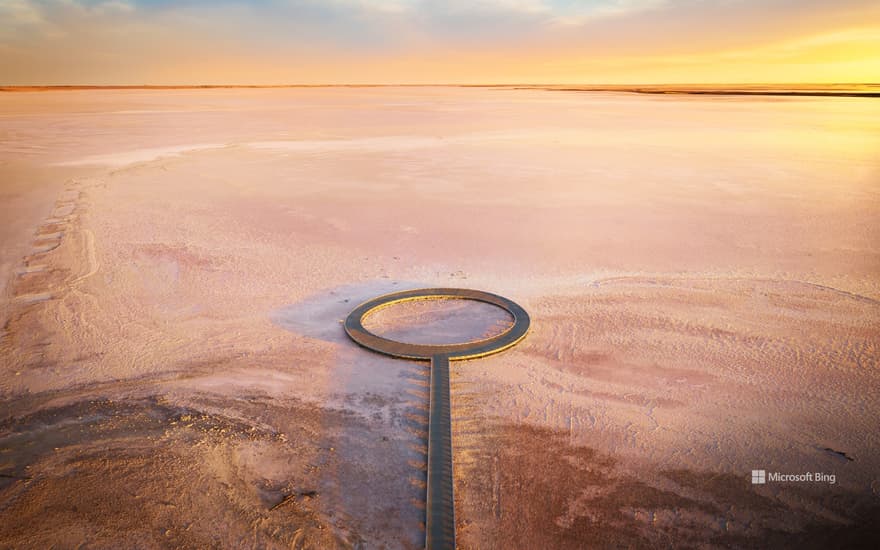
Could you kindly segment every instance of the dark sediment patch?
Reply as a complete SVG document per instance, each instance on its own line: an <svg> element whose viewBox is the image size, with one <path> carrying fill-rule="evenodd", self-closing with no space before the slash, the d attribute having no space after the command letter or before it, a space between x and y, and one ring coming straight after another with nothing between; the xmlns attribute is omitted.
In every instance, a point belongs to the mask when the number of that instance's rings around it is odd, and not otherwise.
<svg viewBox="0 0 880 550"><path fill-rule="evenodd" d="M299 406L290 411L303 429L288 436L262 423L244 422L241 414L223 415L205 408L175 406L153 397L129 400L86 400L59 407L42 409L20 417L9 417L0 424L0 540L17 548L73 547L81 543L94 547L164 547L187 548L232 547L255 544L270 548L286 548L305 542L319 548L352 547L359 539L320 510L317 486L322 466L330 460L310 436L330 413ZM271 510L274 505L291 493L300 497L282 508Z"/></svg>
<svg viewBox="0 0 880 550"><path fill-rule="evenodd" d="M790 547L820 548L835 547L863 547L880 539L880 529L874 520L880 515L880 505L869 495L836 490L787 486L774 493L753 487L746 476L686 470L670 470L638 474L624 468L620 460L586 447L569 446L565 434L526 426L508 425L483 429L463 443L469 451L456 460L456 518L461 548L617 548L700 547L711 546L745 548Z"/></svg>

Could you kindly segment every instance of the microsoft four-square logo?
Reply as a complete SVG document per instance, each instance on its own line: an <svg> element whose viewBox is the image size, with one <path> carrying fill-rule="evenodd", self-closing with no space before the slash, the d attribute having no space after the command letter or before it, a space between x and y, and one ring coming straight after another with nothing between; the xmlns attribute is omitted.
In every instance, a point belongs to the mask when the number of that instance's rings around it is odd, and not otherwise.
<svg viewBox="0 0 880 550"><path fill-rule="evenodd" d="M766 474L765 470L752 470L751 475L752 484L766 484Z"/></svg>

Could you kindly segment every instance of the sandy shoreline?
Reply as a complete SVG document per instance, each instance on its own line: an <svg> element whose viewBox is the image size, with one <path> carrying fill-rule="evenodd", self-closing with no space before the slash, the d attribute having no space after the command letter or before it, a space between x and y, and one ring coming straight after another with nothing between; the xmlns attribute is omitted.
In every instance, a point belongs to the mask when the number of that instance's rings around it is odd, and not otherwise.
<svg viewBox="0 0 880 550"><path fill-rule="evenodd" d="M18 548L85 543L95 546L419 548L422 543L427 380L425 365L371 355L347 340L339 323L356 304L387 291L424 286L459 286L493 291L520 302L533 318L528 339L500 355L452 366L457 532L462 548L624 546L811 544L871 537L880 497L880 372L877 368L880 307L878 107L860 100L778 100L566 95L533 90L369 89L106 91L0 95L0 165L5 201L2 242L5 288L0 373L0 539ZM750 471L834 472L836 484L749 484Z"/></svg>

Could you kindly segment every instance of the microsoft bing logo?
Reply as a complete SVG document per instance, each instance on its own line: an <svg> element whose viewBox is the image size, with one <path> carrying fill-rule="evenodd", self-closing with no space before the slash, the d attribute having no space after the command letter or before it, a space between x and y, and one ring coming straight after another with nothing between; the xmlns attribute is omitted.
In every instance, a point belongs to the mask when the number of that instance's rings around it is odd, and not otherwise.
<svg viewBox="0 0 880 550"><path fill-rule="evenodd" d="M751 474L751 478L752 484L766 484L766 470L752 470Z"/></svg>

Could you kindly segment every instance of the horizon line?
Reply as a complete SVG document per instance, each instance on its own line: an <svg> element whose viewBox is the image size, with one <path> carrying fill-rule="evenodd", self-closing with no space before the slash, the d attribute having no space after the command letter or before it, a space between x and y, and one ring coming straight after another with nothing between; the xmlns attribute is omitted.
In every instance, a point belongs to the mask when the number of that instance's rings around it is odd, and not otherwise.
<svg viewBox="0 0 880 550"><path fill-rule="evenodd" d="M516 86L651 86L719 86L725 85L738 86L781 86L788 85L803 86L807 85L824 86L857 85L880 86L880 82L862 82L858 81L842 82L807 81L751 82L738 82L734 81L720 82L646 82L630 83L608 82L596 83L562 82L506 82L462 83L439 82L429 83L397 82L393 83L358 82L338 83L289 83L271 84L259 83L237 84L230 83L160 84L141 83L137 84L90 84L84 83L62 84L0 84L0 89L15 88L146 88L154 87L169 88L202 88L207 87L234 88L238 87L253 88L291 87L426 87L436 86L457 87L493 87Z"/></svg>
<svg viewBox="0 0 880 550"><path fill-rule="evenodd" d="M859 83L842 82L836 83L781 82L777 83L670 83L636 84L531 84L524 83L492 84L436 84L412 83L378 84L363 83L335 84L186 84L172 85L150 84L128 85L98 85L80 84L58 85L0 85L0 92L34 92L108 90L198 90L221 89L278 89L311 88L367 88L422 87L489 88L500 88L516 90L531 90L585 92L617 92L659 95L727 95L752 96L831 97L880 98L880 90L869 90L875 87L880 88L880 83L863 82ZM862 90L852 88L870 88Z"/></svg>

